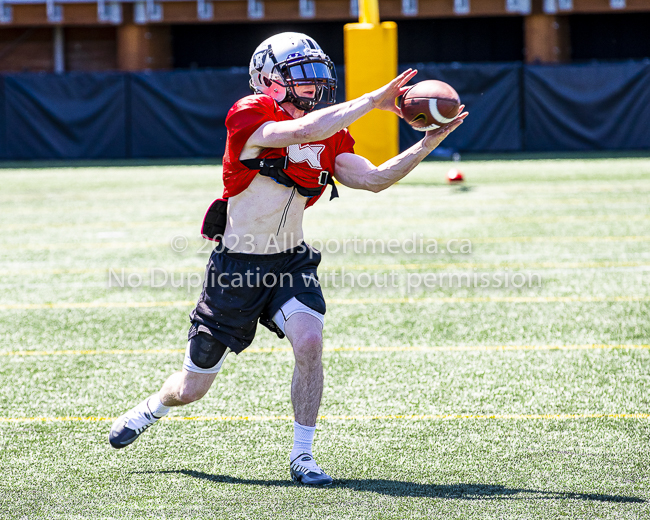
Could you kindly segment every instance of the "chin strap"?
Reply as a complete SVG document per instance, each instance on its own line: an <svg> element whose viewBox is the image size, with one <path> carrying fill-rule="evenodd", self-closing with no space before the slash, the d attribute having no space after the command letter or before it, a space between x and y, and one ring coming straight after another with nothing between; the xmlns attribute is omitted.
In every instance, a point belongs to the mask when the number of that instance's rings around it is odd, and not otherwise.
<svg viewBox="0 0 650 520"><path fill-rule="evenodd" d="M288 87L286 96L285 101L289 102L294 105L297 109L301 110L307 113L313 110L316 105L316 101L304 101L293 95Z"/></svg>

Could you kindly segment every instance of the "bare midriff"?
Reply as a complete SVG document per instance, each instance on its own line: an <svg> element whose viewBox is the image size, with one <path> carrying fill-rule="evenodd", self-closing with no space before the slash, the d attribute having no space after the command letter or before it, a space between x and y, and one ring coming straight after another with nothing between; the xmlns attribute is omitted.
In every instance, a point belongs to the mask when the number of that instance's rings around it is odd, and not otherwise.
<svg viewBox="0 0 650 520"><path fill-rule="evenodd" d="M279 184L272 179L258 174L243 192L228 199L228 219L223 242L228 249L238 252L253 254L273 254L299 246L303 240L302 220L307 200L294 189Z"/></svg>

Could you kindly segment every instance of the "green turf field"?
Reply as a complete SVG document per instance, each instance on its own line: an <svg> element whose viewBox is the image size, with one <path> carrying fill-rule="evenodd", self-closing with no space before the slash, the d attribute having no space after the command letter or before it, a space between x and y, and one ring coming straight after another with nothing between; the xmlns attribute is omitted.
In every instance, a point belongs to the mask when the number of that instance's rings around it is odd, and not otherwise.
<svg viewBox="0 0 650 520"><path fill-rule="evenodd" d="M462 161L467 187L462 190L443 183L451 162L424 163L400 184L377 195L340 188L341 199L320 202L306 213L306 238L324 249L320 273L328 303L324 350L326 385L315 447L318 462L337 479L330 489L306 489L290 483L287 459L293 436L289 386L293 365L289 345L262 329L248 352L228 358L210 393L198 403L176 410L126 450L114 451L106 442L111 420L159 388L166 377L181 366L190 312L210 249L197 235L206 206L221 193L220 167L212 165L0 169L0 518L158 518L407 519L650 518L650 158ZM393 253L364 246L363 240L395 239ZM412 251L412 241L438 245L437 251ZM488 288L472 283L483 275L491 281Z"/></svg>

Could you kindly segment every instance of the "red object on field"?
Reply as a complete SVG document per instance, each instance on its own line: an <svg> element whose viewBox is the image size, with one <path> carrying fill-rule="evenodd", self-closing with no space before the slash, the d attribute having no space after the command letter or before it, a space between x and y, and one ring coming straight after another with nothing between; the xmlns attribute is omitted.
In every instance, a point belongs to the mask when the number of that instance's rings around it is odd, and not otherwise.
<svg viewBox="0 0 650 520"><path fill-rule="evenodd" d="M442 128L451 123L460 111L460 100L456 91L449 84L435 80L426 80L413 85L400 99L400 106L404 120L416 130L423 132Z"/></svg>
<svg viewBox="0 0 650 520"><path fill-rule="evenodd" d="M447 175L447 179L450 184L459 183L463 182L464 178L462 172L455 168L453 168L448 171Z"/></svg>

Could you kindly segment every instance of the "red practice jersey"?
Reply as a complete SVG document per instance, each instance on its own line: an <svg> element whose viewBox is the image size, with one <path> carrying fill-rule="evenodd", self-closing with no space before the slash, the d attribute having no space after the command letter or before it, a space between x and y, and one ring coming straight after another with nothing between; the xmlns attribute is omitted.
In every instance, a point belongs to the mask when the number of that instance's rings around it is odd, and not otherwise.
<svg viewBox="0 0 650 520"><path fill-rule="evenodd" d="M223 198L234 196L244 191L250 184L258 171L247 169L239 160L242 149L252 134L264 123L271 121L284 121L293 119L277 102L267 95L251 95L238 100L230 110L226 118L227 136L225 154L223 160L223 178L225 187ZM345 128L325 140L304 144L296 144L283 149L264 149L258 158L277 158L289 155L288 167L283 171L301 186L308 188L320 187L321 172L326 171L334 174L335 160L338 155L344 153L354 153L354 140ZM322 186L321 193L308 201L306 207L313 205L324 192L327 186Z"/></svg>

